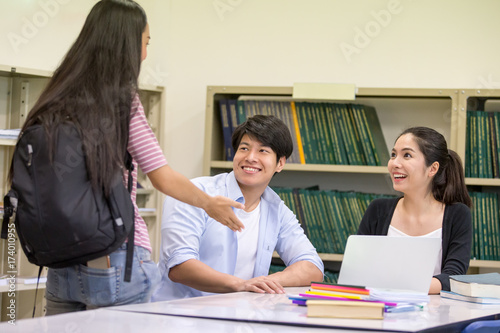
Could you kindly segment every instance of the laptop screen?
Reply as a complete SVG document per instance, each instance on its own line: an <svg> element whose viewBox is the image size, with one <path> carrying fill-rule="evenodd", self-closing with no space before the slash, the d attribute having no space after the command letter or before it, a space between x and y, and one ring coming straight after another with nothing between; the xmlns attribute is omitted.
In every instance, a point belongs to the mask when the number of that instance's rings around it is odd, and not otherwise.
<svg viewBox="0 0 500 333"><path fill-rule="evenodd" d="M398 289L424 293L428 292L441 245L441 238L413 237L398 237L380 236L352 235L348 238L338 280L339 284L357 285L372 288L383 288Z"/></svg>

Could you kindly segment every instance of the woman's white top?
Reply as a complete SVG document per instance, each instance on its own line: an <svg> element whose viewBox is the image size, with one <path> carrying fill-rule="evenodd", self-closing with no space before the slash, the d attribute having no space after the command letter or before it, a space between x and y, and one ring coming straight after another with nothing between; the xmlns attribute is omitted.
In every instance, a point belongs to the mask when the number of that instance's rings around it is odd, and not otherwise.
<svg viewBox="0 0 500 333"><path fill-rule="evenodd" d="M416 237L437 238L442 239L442 228L437 229L425 235L417 236L412 236L408 235L401 231L391 225L390 224L387 236L396 237ZM442 254L442 244L441 246L438 255L437 261L434 270L433 276L440 274L441 274Z"/></svg>

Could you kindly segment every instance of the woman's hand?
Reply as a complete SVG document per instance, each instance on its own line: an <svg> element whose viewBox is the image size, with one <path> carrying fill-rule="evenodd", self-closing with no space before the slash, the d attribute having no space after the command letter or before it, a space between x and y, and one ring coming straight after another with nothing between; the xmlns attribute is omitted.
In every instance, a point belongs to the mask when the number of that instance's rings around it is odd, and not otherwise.
<svg viewBox="0 0 500 333"><path fill-rule="evenodd" d="M244 227L243 223L237 218L232 208L244 209L244 205L229 198L222 196L214 196L209 199L207 204L203 208L207 213L211 217L229 228L234 231L241 231Z"/></svg>

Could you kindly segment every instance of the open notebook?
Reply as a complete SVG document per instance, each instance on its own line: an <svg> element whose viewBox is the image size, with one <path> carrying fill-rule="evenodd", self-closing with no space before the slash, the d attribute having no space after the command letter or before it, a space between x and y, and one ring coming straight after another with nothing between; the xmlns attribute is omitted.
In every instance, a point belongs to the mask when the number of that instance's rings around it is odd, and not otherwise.
<svg viewBox="0 0 500 333"><path fill-rule="evenodd" d="M404 290L427 294L428 292L441 245L441 238L408 237L369 236L360 235L352 235L348 238L338 280L339 284L355 285L364 286L368 288L384 288Z"/></svg>

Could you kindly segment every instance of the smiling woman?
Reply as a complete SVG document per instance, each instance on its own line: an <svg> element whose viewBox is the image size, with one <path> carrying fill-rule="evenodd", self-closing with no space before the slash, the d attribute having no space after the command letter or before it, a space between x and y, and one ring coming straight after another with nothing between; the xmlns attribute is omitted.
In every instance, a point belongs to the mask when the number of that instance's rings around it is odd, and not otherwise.
<svg viewBox="0 0 500 333"><path fill-rule="evenodd" d="M402 192L404 196L394 199L378 199L373 201L367 209L358 229L358 234L369 235L385 235L397 237L437 237L443 240L429 291L430 294L437 294L441 290L449 290L449 275L466 274L469 264L472 235L472 229L470 208L472 204L465 183L461 160L454 150L448 149L444 136L429 127L414 127L406 130L397 138L388 163L388 168L395 190Z"/></svg>

